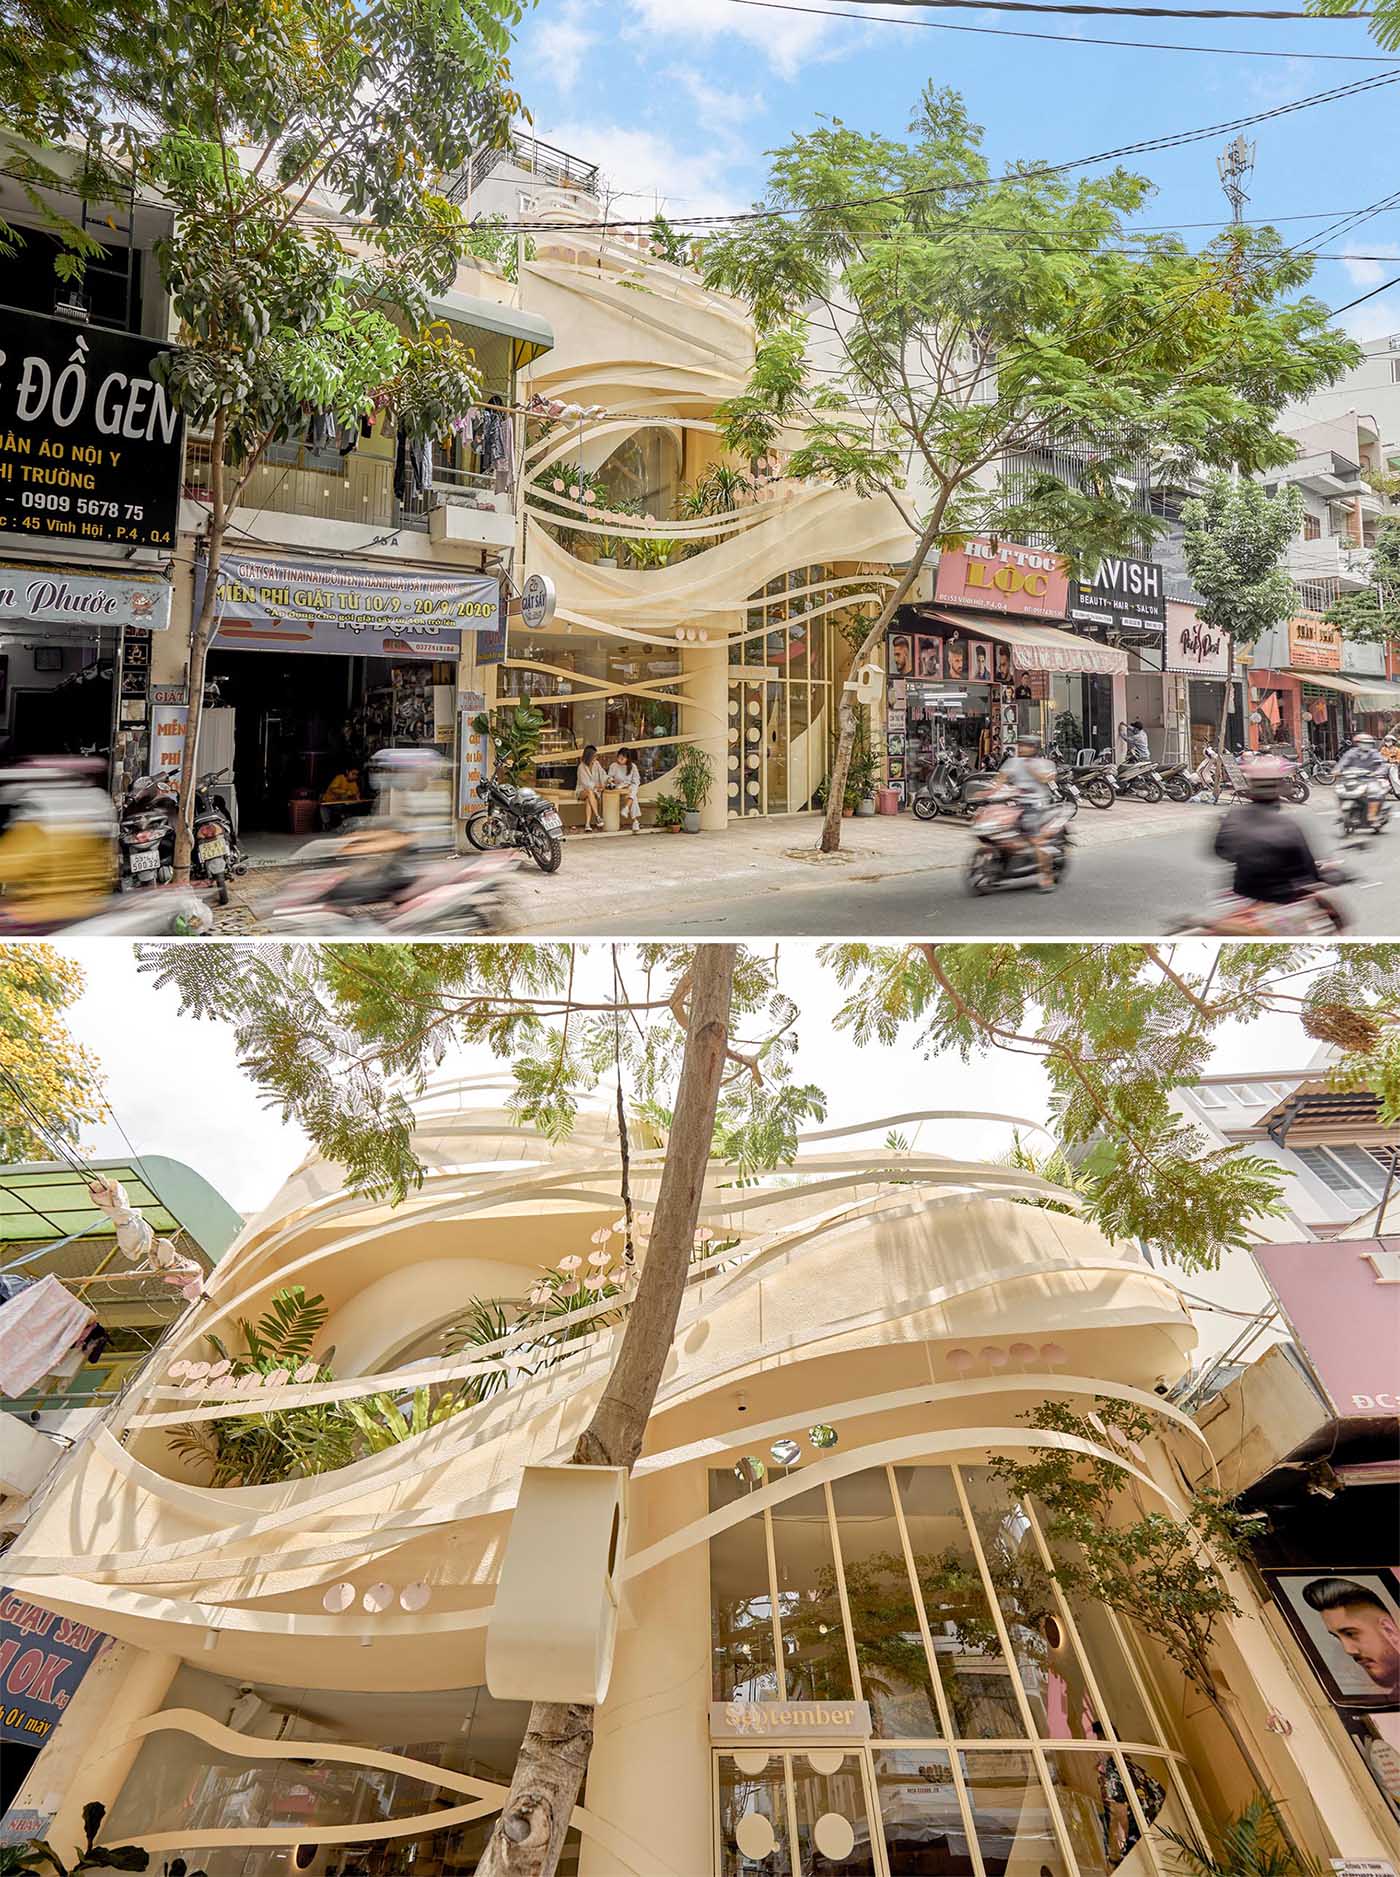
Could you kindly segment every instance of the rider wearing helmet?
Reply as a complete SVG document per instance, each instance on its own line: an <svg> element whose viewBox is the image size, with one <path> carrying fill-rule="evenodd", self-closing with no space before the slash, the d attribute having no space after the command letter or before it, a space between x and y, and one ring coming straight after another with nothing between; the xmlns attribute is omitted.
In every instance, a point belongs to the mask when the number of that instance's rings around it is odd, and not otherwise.
<svg viewBox="0 0 1400 1877"><path fill-rule="evenodd" d="M1363 776L1368 779L1383 778L1386 772L1386 761L1374 735L1360 731L1354 736L1350 745L1343 753L1337 765L1337 777L1347 774ZM1367 821L1376 820L1381 810L1379 797L1366 801Z"/></svg>
<svg viewBox="0 0 1400 1877"><path fill-rule="evenodd" d="M1040 739L1024 733L1017 736L1014 752L1003 764L999 772L997 793L1009 794L1018 808L1021 834L1035 852L1042 891L1054 889L1053 869L1048 847L1041 834L1045 810L1053 800L1051 787L1055 778L1055 765L1045 757Z"/></svg>
<svg viewBox="0 0 1400 1877"><path fill-rule="evenodd" d="M1265 756L1249 764L1244 771L1248 800L1234 804L1223 818L1214 843L1214 853L1234 866L1232 891L1243 899L1280 904L1295 900L1323 885L1323 877L1306 836L1296 819L1284 813L1283 797L1292 775L1292 765L1279 757Z"/></svg>

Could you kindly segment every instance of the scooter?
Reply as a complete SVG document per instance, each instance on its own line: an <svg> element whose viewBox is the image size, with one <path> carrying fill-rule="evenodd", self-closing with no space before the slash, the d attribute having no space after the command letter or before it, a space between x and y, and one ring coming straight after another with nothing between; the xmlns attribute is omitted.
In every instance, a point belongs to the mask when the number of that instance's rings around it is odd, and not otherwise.
<svg viewBox="0 0 1400 1877"><path fill-rule="evenodd" d="M1021 831L1021 813L1015 804L1003 800L985 803L972 822L977 844L969 864L968 882L971 892L980 895L1022 887L1037 887L1042 883L1038 856ZM1067 871L1071 810L1063 804L1056 804L1044 811L1037 837L1049 847L1052 880L1057 887Z"/></svg>
<svg viewBox="0 0 1400 1877"><path fill-rule="evenodd" d="M506 782L499 773L480 782L479 793L486 806L473 813L466 822L465 833L470 846L482 852L516 849L526 852L544 874L557 872L562 860L563 821L556 809L533 789Z"/></svg>
<svg viewBox="0 0 1400 1877"><path fill-rule="evenodd" d="M1343 839L1367 833L1378 836L1383 830L1390 815L1390 797L1388 779L1384 771L1352 769L1338 772L1334 785L1337 804L1339 833Z"/></svg>
<svg viewBox="0 0 1400 1877"><path fill-rule="evenodd" d="M230 771L219 772L208 772L197 780L195 802L195 841L191 865L192 877L206 876L214 885L219 906L229 902L229 874L242 876L248 870L248 860L238 841L236 806L232 793L219 787L230 779Z"/></svg>
<svg viewBox="0 0 1400 1877"><path fill-rule="evenodd" d="M1163 783L1155 764L1149 760L1126 760L1117 764L1113 771L1116 786L1120 794L1153 803L1161 802L1166 794ZM1099 751L1099 762L1111 765L1113 761L1111 749Z"/></svg>
<svg viewBox="0 0 1400 1877"><path fill-rule="evenodd" d="M119 891L168 884L173 878L174 829L178 812L178 770L167 770L137 777L122 803L119 826Z"/></svg>
<svg viewBox="0 0 1400 1877"><path fill-rule="evenodd" d="M1325 860L1318 865L1322 883L1287 902L1249 900L1228 891L1219 894L1208 911L1197 919L1169 929L1169 936L1226 936L1265 939L1286 938L1331 937L1347 930L1351 922L1334 889L1354 883L1369 887L1379 882L1361 880L1335 860Z"/></svg>
<svg viewBox="0 0 1400 1877"><path fill-rule="evenodd" d="M928 777L910 804L917 819L930 822L941 815L970 821L981 805L981 799L990 783L990 778L976 773L965 759L940 750Z"/></svg>
<svg viewBox="0 0 1400 1877"><path fill-rule="evenodd" d="M1111 809L1117 799L1118 790L1112 770L1098 761L1084 763L1074 762L1064 757L1057 759L1057 775L1063 784L1066 778L1073 784L1082 799L1090 805L1101 810Z"/></svg>
<svg viewBox="0 0 1400 1877"><path fill-rule="evenodd" d="M519 863L518 855L501 853L423 859L406 850L358 859L342 850L295 873L274 901L260 929L278 935L392 937L457 936L498 931L507 928L508 883Z"/></svg>

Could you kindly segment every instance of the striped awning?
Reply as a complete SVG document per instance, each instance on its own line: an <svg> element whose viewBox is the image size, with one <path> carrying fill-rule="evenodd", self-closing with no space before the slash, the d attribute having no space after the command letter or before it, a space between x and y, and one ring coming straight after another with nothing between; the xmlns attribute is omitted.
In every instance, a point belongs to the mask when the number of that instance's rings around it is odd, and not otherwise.
<svg viewBox="0 0 1400 1877"><path fill-rule="evenodd" d="M1047 622L1012 622L999 614L939 607L920 609L921 616L952 627L969 635L993 639L1010 646L1013 666L1022 671L1117 674L1129 671L1129 654L1120 648L1107 646Z"/></svg>

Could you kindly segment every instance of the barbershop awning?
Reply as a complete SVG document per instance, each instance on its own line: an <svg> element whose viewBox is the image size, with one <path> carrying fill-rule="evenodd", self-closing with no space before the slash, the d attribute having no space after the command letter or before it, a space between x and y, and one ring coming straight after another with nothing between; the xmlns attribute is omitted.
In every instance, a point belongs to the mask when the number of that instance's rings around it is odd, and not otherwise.
<svg viewBox="0 0 1400 1877"><path fill-rule="evenodd" d="M1377 679L1364 679L1302 668L1290 667L1287 673L1306 684L1333 691L1353 699L1357 709L1382 711L1392 709L1400 710L1400 685Z"/></svg>
<svg viewBox="0 0 1400 1877"><path fill-rule="evenodd" d="M967 609L923 608L920 615L970 635L990 638L1010 646L1013 666L1020 671L1115 674L1129 671L1128 652L1092 641L1048 623L1011 623L1000 614L984 613Z"/></svg>

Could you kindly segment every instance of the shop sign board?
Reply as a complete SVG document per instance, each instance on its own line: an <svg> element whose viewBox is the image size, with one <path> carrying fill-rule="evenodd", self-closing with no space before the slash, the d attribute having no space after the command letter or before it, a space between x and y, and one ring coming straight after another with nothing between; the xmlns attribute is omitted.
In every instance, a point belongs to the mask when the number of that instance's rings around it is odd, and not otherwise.
<svg viewBox="0 0 1400 1877"><path fill-rule="evenodd" d="M52 564L0 561L0 618L36 625L99 625L137 627L147 630L165 630L170 624L171 582L163 575L125 570L119 573L78 572Z"/></svg>
<svg viewBox="0 0 1400 1877"><path fill-rule="evenodd" d="M0 1590L0 1739L42 1746L56 1727L75 1691L106 1638L103 1633L25 1600L9 1589Z"/></svg>
<svg viewBox="0 0 1400 1877"><path fill-rule="evenodd" d="M1166 601L1164 569L1151 561L1104 556L1090 582L1070 582L1067 618L1108 628L1127 627L1160 633L1166 624Z"/></svg>
<svg viewBox="0 0 1400 1877"><path fill-rule="evenodd" d="M0 534L172 548L176 541L184 422L151 367L167 347L137 336L11 308L0 308Z"/></svg>
<svg viewBox="0 0 1400 1877"><path fill-rule="evenodd" d="M24 1845L34 1841L44 1839L55 1815L53 1812L41 1812L33 1808L12 1808L0 1818L0 1845Z"/></svg>
<svg viewBox="0 0 1400 1877"><path fill-rule="evenodd" d="M864 1740L872 1736L871 1712L867 1701L748 1701L739 1699L709 1704L711 1741L755 1741L772 1738L807 1740L825 1739Z"/></svg>
<svg viewBox="0 0 1400 1877"><path fill-rule="evenodd" d="M185 745L188 729L188 688L183 685L152 686L151 700L150 773L173 770L179 773L182 769Z"/></svg>
<svg viewBox="0 0 1400 1877"><path fill-rule="evenodd" d="M1005 541L969 539L961 550L944 549L940 556L935 593L936 601L967 607L1060 620L1066 617L1069 589L1068 566L1063 556Z"/></svg>
<svg viewBox="0 0 1400 1877"><path fill-rule="evenodd" d="M486 774L487 755L486 738L472 727L474 718L485 711L486 701L482 692L462 692L458 700L458 819L464 819L480 807L479 787Z"/></svg>
<svg viewBox="0 0 1400 1877"><path fill-rule="evenodd" d="M1341 1877L1397 1877L1395 1866L1387 1860L1375 1859L1330 1859L1330 1867Z"/></svg>
<svg viewBox="0 0 1400 1877"><path fill-rule="evenodd" d="M221 649L438 659L457 659L462 653L464 630L496 630L500 623L500 588L496 577L467 570L447 571L346 562L340 563L226 553L221 557L215 642ZM196 567L194 606L196 617L201 609L207 572L203 562Z"/></svg>
<svg viewBox="0 0 1400 1877"><path fill-rule="evenodd" d="M1342 647L1340 629L1328 624L1319 613L1305 612L1294 616L1288 621L1290 665L1298 668L1340 672Z"/></svg>
<svg viewBox="0 0 1400 1877"><path fill-rule="evenodd" d="M534 572L526 578L521 591L521 615L523 626L532 631L541 629L554 618L557 602L557 595L554 581L548 576Z"/></svg>
<svg viewBox="0 0 1400 1877"><path fill-rule="evenodd" d="M1226 677L1229 667L1229 642L1224 633L1199 621L1194 608L1186 605L1168 607L1164 651L1164 667L1166 671L1219 681Z"/></svg>
<svg viewBox="0 0 1400 1877"><path fill-rule="evenodd" d="M1400 1406L1400 1240L1372 1238L1255 1246L1255 1258L1338 1417L1397 1414Z"/></svg>

